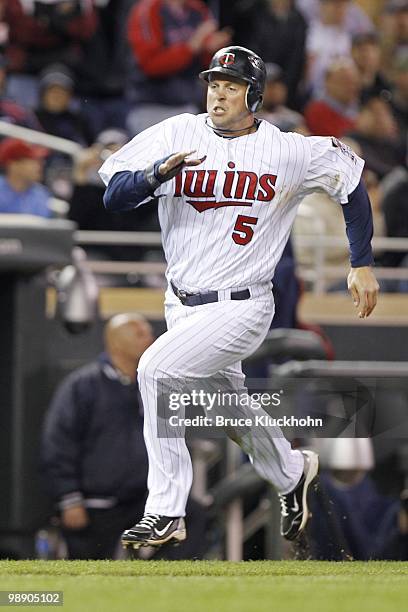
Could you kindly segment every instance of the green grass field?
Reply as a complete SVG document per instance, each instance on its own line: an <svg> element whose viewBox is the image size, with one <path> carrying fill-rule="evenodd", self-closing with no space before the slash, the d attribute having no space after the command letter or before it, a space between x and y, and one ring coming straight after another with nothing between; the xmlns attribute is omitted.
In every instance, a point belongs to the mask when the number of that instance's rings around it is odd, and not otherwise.
<svg viewBox="0 0 408 612"><path fill-rule="evenodd" d="M388 562L356 562L334 563L306 561L273 561L236 563L213 561L136 561L0 561L0 590L62 590L64 594L64 607L46 607L50 609L78 612L121 612L126 610L149 612L261 612L275 610L281 612L382 612L407 610L408 604L408 563ZM35 609L32 605L23 609Z"/></svg>

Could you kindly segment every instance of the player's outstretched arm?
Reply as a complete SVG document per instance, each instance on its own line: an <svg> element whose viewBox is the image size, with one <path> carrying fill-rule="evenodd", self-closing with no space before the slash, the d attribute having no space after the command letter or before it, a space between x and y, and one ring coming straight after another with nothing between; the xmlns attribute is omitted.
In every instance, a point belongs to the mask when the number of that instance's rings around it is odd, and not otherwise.
<svg viewBox="0 0 408 612"><path fill-rule="evenodd" d="M205 156L199 159L189 158L193 151L172 154L151 164L144 170L134 172L130 171L121 171L113 175L109 182L103 198L105 208L110 211L116 212L134 209L140 204L149 199L153 198L155 190L163 183L175 177L184 167L191 166L196 166L204 162Z"/></svg>
<svg viewBox="0 0 408 612"><path fill-rule="evenodd" d="M351 268L347 278L348 285L348 289L352 297L355 307L358 308L358 316L361 318L365 318L369 316L376 306L379 289L379 286L371 266L362 266L364 267Z"/></svg>

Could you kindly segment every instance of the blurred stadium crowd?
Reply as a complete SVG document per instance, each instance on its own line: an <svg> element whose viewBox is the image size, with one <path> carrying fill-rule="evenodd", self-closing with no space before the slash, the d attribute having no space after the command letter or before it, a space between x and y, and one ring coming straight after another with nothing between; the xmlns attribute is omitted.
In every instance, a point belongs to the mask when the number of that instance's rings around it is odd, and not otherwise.
<svg viewBox="0 0 408 612"><path fill-rule="evenodd" d="M140 131L174 114L205 111L205 91L197 76L215 51L229 44L245 45L261 55L267 66L267 82L261 118L284 130L343 139L366 160L364 175L373 206L376 236L408 238L408 0L77 0L0 0L0 135L3 122L78 143L78 153L70 155L8 136L0 136L0 213L27 213L44 217L63 216L76 222L80 230L159 231L155 205L131 213L110 215L102 207L103 185L97 173L105 158ZM51 495L57 503L70 557L112 557L119 534L140 511L145 492L146 461L141 433L141 414L133 411L133 395L137 393L133 377L143 342L151 342L151 331L136 317L105 331L105 354L64 382L55 395L44 427L43 466ZM326 451L329 469L324 477L329 497L314 499L316 557L333 559L356 558L406 558L408 526L406 496L400 503L401 477L396 480L392 498L382 497L367 474L375 465L369 441L366 445ZM277 280L277 326L293 327L299 291L293 272L293 257L291 250L282 269L282 299ZM341 214L326 196L314 195L300 205L305 214L312 207L322 234L337 236L344 230ZM100 245L89 249L93 257L110 260L148 259L157 256L141 246ZM181 555L192 557L205 555L203 507L191 501L192 543ZM408 250L378 253L377 264L408 269ZM347 515L349 522L331 546L329 535L337 528L327 499L336 500L339 516ZM382 291L408 292L408 280L383 280ZM78 457L90 484L86 492L77 489ZM331 249L331 263L347 262L347 249ZM309 232L310 216L301 214L294 232ZM115 417L106 398L115 398L122 420L112 429ZM310 250L297 248L298 263L310 263ZM135 342L131 351L121 328L122 324ZM101 459L106 467L116 461L115 473L100 468ZM37 555L46 557L40 535ZM107 524L112 526L111 537L104 540ZM132 461L139 466L137 473L128 471ZM121 491L121 483L130 485L131 491ZM118 506L113 497L119 493L123 498ZM83 402L86 411L76 415ZM405 454L403 473L408 473Z"/></svg>

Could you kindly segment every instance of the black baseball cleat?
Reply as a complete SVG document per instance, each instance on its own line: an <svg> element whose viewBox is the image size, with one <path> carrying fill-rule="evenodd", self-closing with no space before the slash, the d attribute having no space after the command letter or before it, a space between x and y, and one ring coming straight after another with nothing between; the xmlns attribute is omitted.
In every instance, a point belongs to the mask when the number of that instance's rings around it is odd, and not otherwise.
<svg viewBox="0 0 408 612"><path fill-rule="evenodd" d="M315 452L306 450L302 451L305 461L305 465L303 474L298 484L294 490L286 494L279 496L281 507L281 535L288 540L295 540L304 529L309 518L309 512L307 504L307 497L308 489L318 472L319 463L318 456Z"/></svg>
<svg viewBox="0 0 408 612"><path fill-rule="evenodd" d="M160 546L166 543L170 543L177 544L186 539L186 531L184 518L180 517L170 517L154 514L145 514L141 520L129 529L124 531L121 537L121 543L124 548L132 548L137 549L143 546Z"/></svg>

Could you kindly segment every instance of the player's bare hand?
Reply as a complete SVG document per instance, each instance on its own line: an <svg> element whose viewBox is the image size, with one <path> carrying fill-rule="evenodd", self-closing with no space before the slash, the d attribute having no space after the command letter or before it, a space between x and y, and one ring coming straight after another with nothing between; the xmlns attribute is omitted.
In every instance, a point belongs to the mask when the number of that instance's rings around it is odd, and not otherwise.
<svg viewBox="0 0 408 612"><path fill-rule="evenodd" d="M200 165L207 157L197 158L189 157L197 151L190 151L188 152L184 152L176 153L172 155L163 163L159 167L159 172L162 176L166 176L170 174L174 175L174 170L177 173L182 170L183 167L187 167Z"/></svg>
<svg viewBox="0 0 408 612"><path fill-rule="evenodd" d="M78 505L67 508L65 508L62 512L61 518L63 526L68 529L81 529L87 526L89 522L88 514L83 505Z"/></svg>
<svg viewBox="0 0 408 612"><path fill-rule="evenodd" d="M355 307L359 309L358 316L361 318L366 318L371 314L375 307L377 302L377 298L379 290L379 286L371 267L369 266L363 266L365 267L351 268L351 269L348 275L348 289L352 297Z"/></svg>

